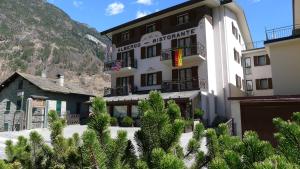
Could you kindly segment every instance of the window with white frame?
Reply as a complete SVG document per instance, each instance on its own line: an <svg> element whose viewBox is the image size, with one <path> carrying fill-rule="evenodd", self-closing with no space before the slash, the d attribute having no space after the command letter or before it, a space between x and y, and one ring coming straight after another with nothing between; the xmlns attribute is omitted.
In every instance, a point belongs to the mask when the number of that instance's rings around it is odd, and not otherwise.
<svg viewBox="0 0 300 169"><path fill-rule="evenodd" d="M246 90L249 91L253 91L253 81L251 80L246 80Z"/></svg>

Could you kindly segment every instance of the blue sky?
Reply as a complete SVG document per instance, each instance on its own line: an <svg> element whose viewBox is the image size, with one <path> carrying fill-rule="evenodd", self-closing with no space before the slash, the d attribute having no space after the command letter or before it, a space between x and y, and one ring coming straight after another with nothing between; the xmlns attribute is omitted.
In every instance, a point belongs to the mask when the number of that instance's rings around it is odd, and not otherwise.
<svg viewBox="0 0 300 169"><path fill-rule="evenodd" d="M183 2L187 0L49 0L47 1L54 4L63 10L73 18L73 19L86 24L97 29L98 31L102 31L134 19L141 16L158 11ZM292 0L237 0L238 4L244 9L252 35L253 41L263 40L265 36L264 32L266 28L272 28L292 25Z"/></svg>

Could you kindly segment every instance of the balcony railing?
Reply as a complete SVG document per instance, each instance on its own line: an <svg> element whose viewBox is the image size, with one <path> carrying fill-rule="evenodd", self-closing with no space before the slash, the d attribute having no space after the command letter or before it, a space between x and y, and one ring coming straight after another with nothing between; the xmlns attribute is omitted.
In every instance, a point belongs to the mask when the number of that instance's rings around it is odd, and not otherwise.
<svg viewBox="0 0 300 169"><path fill-rule="evenodd" d="M273 29L269 29L265 31L266 33L266 39L267 41L272 40L288 37L290 37L296 35L296 29L294 29L300 26L298 25L294 25L290 26L287 26Z"/></svg>
<svg viewBox="0 0 300 169"><path fill-rule="evenodd" d="M117 70L123 68L129 67L133 68L137 68L137 61L135 58L133 62L126 62L122 60L116 60L108 62L105 62L104 65L104 71L108 71Z"/></svg>
<svg viewBox="0 0 300 169"><path fill-rule="evenodd" d="M134 88L129 87L131 86L123 86L125 87L109 88L104 88L104 97L115 96L125 96L131 94L129 93L133 93L137 90Z"/></svg>
<svg viewBox="0 0 300 169"><path fill-rule="evenodd" d="M206 50L205 46L200 43L197 43L199 44L188 46L189 47L175 48L171 48L162 50L161 55L161 61L170 60L171 60L174 53L177 49L183 49L183 57L187 57L195 55L201 55L202 57L206 57Z"/></svg>
<svg viewBox="0 0 300 169"><path fill-rule="evenodd" d="M162 92L176 92L185 91L194 90L198 90L200 89L199 80L197 79L192 79L194 80L182 81L163 81L161 87Z"/></svg>

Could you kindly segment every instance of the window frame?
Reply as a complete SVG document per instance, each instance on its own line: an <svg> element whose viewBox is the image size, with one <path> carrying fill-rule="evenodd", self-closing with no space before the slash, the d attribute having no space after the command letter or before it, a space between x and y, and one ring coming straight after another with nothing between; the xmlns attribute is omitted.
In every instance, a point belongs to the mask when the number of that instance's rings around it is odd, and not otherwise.
<svg viewBox="0 0 300 169"><path fill-rule="evenodd" d="M8 114L10 112L11 108L11 101L6 101L5 114ZM8 107L8 105L9 105L9 106Z"/></svg>
<svg viewBox="0 0 300 169"><path fill-rule="evenodd" d="M130 35L129 31L125 31L127 32L123 32L121 35L121 39L123 42L126 41L130 40Z"/></svg>
<svg viewBox="0 0 300 169"><path fill-rule="evenodd" d="M241 77L236 74L236 87L240 89L242 89L242 81Z"/></svg>
<svg viewBox="0 0 300 169"><path fill-rule="evenodd" d="M6 123L5 121L3 128L4 126L4 131L8 131L9 131L9 123ZM6 126L7 126L7 130L6 130Z"/></svg>
<svg viewBox="0 0 300 169"><path fill-rule="evenodd" d="M241 63L240 54L234 47L234 59L236 62L240 64Z"/></svg>
<svg viewBox="0 0 300 169"><path fill-rule="evenodd" d="M158 76L156 71L155 73L152 73L146 74L146 85L149 86L154 86L158 85L158 78L157 80Z"/></svg>
<svg viewBox="0 0 300 169"><path fill-rule="evenodd" d="M246 80L245 84L246 90L247 91L253 91L253 81L251 80ZM248 82L251 82L251 89L248 88Z"/></svg>
<svg viewBox="0 0 300 169"><path fill-rule="evenodd" d="M259 88L255 87L259 90L266 90L270 89L269 86L269 79L268 78L264 78L262 79L257 79L259 83ZM263 88L261 84L262 84L261 81L263 81L264 79L267 83L265 84L267 84L266 88Z"/></svg>
<svg viewBox="0 0 300 169"><path fill-rule="evenodd" d="M151 58L156 57L157 53L156 52L156 45L150 45L152 46L147 46L146 49L146 58ZM151 52L152 56L149 56L149 53L150 49L153 51Z"/></svg>
<svg viewBox="0 0 300 169"><path fill-rule="evenodd" d="M183 25L189 23L190 17L189 18L189 13L183 13L185 14L178 15L177 18L177 25ZM180 23L180 18L183 18L182 23Z"/></svg>
<svg viewBox="0 0 300 169"><path fill-rule="evenodd" d="M238 33L239 35L237 27L235 26L233 22L232 23L232 32L235 38L238 40Z"/></svg>
<svg viewBox="0 0 300 169"><path fill-rule="evenodd" d="M18 90L22 90L24 85L24 81L22 80L21 79L18 83Z"/></svg>
<svg viewBox="0 0 300 169"><path fill-rule="evenodd" d="M22 109L22 100L20 99L18 99L16 103L16 111L21 111Z"/></svg>
<svg viewBox="0 0 300 169"><path fill-rule="evenodd" d="M251 57L246 57L244 60L244 68L251 68L252 66L251 60L252 62ZM247 66L246 62L247 64L247 60L249 60L250 65L248 66Z"/></svg>
<svg viewBox="0 0 300 169"><path fill-rule="evenodd" d="M157 24L154 23L146 25L146 33L149 33L157 31L156 30L156 25ZM150 27L154 28L151 30L151 28L149 32L149 29Z"/></svg>
<svg viewBox="0 0 300 169"><path fill-rule="evenodd" d="M257 56L257 65L259 66L263 66L267 65L267 56L265 55L261 55ZM264 64L262 64L260 63L260 59L258 59L262 57L264 57Z"/></svg>

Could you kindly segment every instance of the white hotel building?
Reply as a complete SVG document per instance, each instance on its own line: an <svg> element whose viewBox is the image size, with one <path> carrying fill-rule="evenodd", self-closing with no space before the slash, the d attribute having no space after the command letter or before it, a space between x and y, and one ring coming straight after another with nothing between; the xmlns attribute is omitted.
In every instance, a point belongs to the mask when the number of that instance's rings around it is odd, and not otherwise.
<svg viewBox="0 0 300 169"><path fill-rule="evenodd" d="M160 90L165 100L173 99L178 103L181 109L183 118L192 119L195 108L202 108L205 113L204 118L207 124L211 124L215 117L218 116L229 118L231 117L231 109L229 97L244 96L244 70L242 64L242 51L246 50L244 42L252 42L250 33L243 10L234 2L230 0L191 0L183 3L126 23L102 32L101 34L110 37L112 41L112 54L106 56L104 71L111 74L111 88L105 90L105 98L111 115L119 117L127 115L137 118L137 104L139 100L147 98L149 91L154 90ZM178 48L184 48L183 65L180 67L173 67L171 57L171 51ZM120 69L116 68L119 62Z"/></svg>

